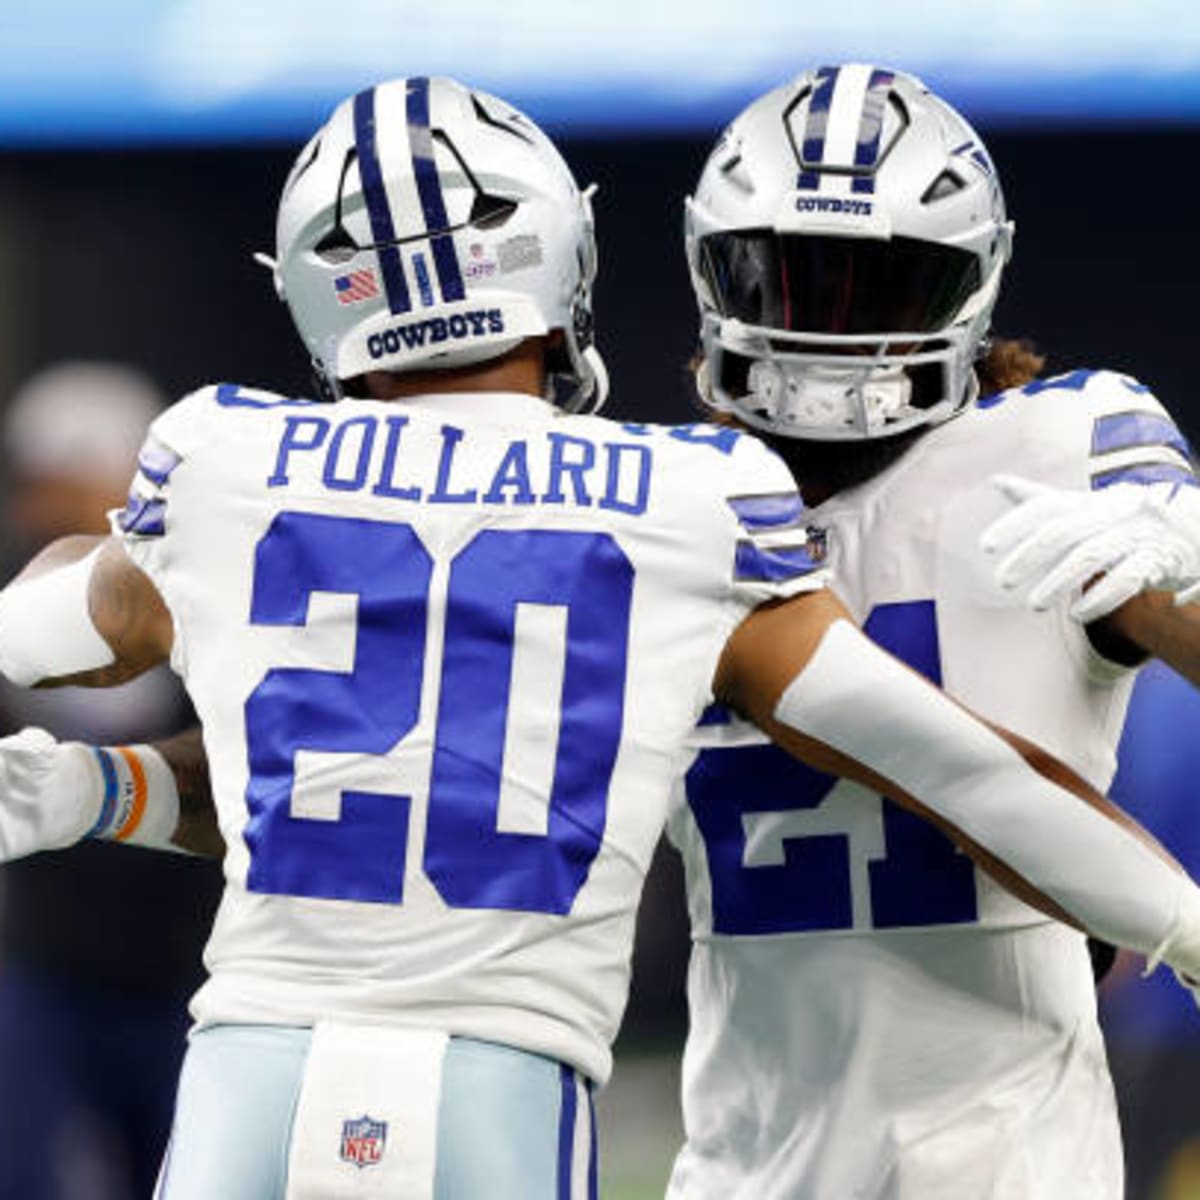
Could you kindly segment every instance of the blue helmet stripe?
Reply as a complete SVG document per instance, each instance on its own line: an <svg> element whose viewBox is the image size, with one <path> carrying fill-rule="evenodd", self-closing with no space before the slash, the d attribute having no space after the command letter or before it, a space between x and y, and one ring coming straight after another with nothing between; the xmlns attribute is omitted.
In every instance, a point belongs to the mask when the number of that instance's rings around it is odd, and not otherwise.
<svg viewBox="0 0 1200 1200"><path fill-rule="evenodd" d="M874 169L878 162L883 120L888 91L894 79L893 72L876 68L871 74L864 100L855 151L854 167ZM852 191L869 194L874 192L874 179L869 176L858 176L853 180Z"/></svg>
<svg viewBox="0 0 1200 1200"><path fill-rule="evenodd" d="M818 82L814 89L807 116L802 152L803 161L806 165L819 164L823 161L824 147L829 112L840 69L835 67L821 67L818 72Z"/></svg>
<svg viewBox="0 0 1200 1200"><path fill-rule="evenodd" d="M430 233L432 252L444 302L465 298L465 290L452 235L446 231L449 225L443 195L435 161L430 116L429 78L415 77L408 81L407 115L414 173L427 229Z"/></svg>
<svg viewBox="0 0 1200 1200"><path fill-rule="evenodd" d="M379 160L376 140L375 89L371 88L357 94L354 98L353 108L356 148L360 175L373 237L390 309L394 313L408 312L412 307L401 259Z"/></svg>
<svg viewBox="0 0 1200 1200"><path fill-rule="evenodd" d="M418 291L423 305L430 308L434 303L434 297L425 255L419 251L412 255L412 264L417 283Z"/></svg>
<svg viewBox="0 0 1200 1200"><path fill-rule="evenodd" d="M823 161L826 134L829 112L840 69L835 67L821 67L817 73L818 81L814 87L806 119L804 135L801 148L802 170L798 179L798 188L804 190L816 190L819 186L819 172L811 168L815 166L819 167Z"/></svg>

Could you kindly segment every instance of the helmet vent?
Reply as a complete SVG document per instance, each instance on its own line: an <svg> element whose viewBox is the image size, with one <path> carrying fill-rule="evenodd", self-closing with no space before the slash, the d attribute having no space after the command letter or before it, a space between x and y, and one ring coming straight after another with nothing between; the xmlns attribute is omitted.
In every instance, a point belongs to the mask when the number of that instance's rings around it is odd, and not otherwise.
<svg viewBox="0 0 1200 1200"><path fill-rule="evenodd" d="M343 263L354 257L359 252L359 248L344 228L339 227L324 236L314 247L314 252L325 261L335 265Z"/></svg>
<svg viewBox="0 0 1200 1200"><path fill-rule="evenodd" d="M468 219L470 225L477 228L487 230L501 227L516 211L519 205L516 200L486 192L468 166L451 139L443 130L435 129L432 136L446 148L454 158L475 193Z"/></svg>
<svg viewBox="0 0 1200 1200"><path fill-rule="evenodd" d="M922 204L931 204L957 193L966 187L965 181L952 170L944 169L932 182L922 195L920 199Z"/></svg>
<svg viewBox="0 0 1200 1200"><path fill-rule="evenodd" d="M335 264L343 263L359 252L360 248L344 226L342 219L342 207L346 176L351 166L357 162L357 149L351 146L345 153L335 201L334 225L313 247L314 252L326 261Z"/></svg>
<svg viewBox="0 0 1200 1200"><path fill-rule="evenodd" d="M516 201L503 197L480 192L475 196L468 219L469 224L476 228L487 230L501 227L516 212L518 205Z"/></svg>
<svg viewBox="0 0 1200 1200"><path fill-rule="evenodd" d="M532 139L512 124L496 118L486 108L477 94L471 92L471 100L477 118L480 122L517 138L528 144L534 144Z"/></svg>
<svg viewBox="0 0 1200 1200"><path fill-rule="evenodd" d="M719 168L723 175L733 184L748 194L755 191L754 183L744 165L741 154L735 154Z"/></svg>

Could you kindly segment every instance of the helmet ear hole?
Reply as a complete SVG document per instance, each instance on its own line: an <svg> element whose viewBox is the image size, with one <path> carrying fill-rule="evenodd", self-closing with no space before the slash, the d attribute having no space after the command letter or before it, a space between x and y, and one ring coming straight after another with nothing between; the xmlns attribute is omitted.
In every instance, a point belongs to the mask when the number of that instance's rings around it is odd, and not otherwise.
<svg viewBox="0 0 1200 1200"><path fill-rule="evenodd" d="M955 172L949 169L944 169L933 181L919 199L923 205L931 204L963 190L966 186L965 181Z"/></svg>
<svg viewBox="0 0 1200 1200"><path fill-rule="evenodd" d="M490 230L502 227L517 210L519 204L514 200L482 192L478 192L474 198L468 219L469 224L480 230Z"/></svg>
<svg viewBox="0 0 1200 1200"><path fill-rule="evenodd" d="M330 264L339 265L350 260L360 251L360 247L355 243L344 228L338 227L331 230L313 247L314 253Z"/></svg>

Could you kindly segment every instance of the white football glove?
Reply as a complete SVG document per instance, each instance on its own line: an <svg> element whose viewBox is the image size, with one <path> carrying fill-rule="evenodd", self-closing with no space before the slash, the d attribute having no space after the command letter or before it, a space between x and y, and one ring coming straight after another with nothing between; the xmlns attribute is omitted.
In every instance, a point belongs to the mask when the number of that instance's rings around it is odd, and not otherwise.
<svg viewBox="0 0 1200 1200"><path fill-rule="evenodd" d="M97 786L98 769L89 748L78 743L58 743L47 731L28 727L17 734L0 739L0 861L10 861L39 851L71 845L81 840L97 822L103 789Z"/></svg>
<svg viewBox="0 0 1200 1200"><path fill-rule="evenodd" d="M1028 601L1035 610L1047 610L1063 598L1074 596L1068 607L1070 616L1084 625L1108 614L1145 589L1175 591L1177 603L1185 603L1200 595L1200 488L1174 483L1145 485L1117 484L1091 493L1057 488L1010 475L997 475L992 481L1017 507L989 524L979 540L982 550L999 558L994 578L1005 589L1029 589Z"/></svg>

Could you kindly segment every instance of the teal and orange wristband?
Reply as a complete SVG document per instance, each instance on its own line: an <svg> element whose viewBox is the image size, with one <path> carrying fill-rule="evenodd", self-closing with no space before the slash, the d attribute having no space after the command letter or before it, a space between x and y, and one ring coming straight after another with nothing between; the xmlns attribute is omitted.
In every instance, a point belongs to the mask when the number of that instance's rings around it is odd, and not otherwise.
<svg viewBox="0 0 1200 1200"><path fill-rule="evenodd" d="M179 817L179 798L172 771L160 754L149 745L139 744L134 746L91 747L99 785L99 815L86 837L162 849L177 849L172 842Z"/></svg>

